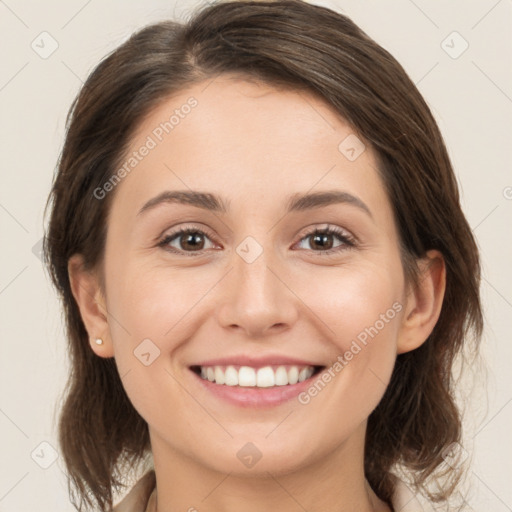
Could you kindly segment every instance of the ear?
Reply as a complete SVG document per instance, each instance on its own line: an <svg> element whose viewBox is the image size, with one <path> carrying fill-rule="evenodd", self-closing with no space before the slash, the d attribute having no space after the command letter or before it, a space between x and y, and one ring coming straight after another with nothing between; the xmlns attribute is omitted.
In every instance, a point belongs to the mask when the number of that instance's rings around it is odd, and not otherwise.
<svg viewBox="0 0 512 512"><path fill-rule="evenodd" d="M406 299L406 304L397 344L397 354L412 351L424 343L434 328L440 315L444 297L446 284L446 271L444 259L441 253L435 249L427 252L426 257L417 262L420 270L417 286L411 286Z"/></svg>
<svg viewBox="0 0 512 512"><path fill-rule="evenodd" d="M78 305L82 319L89 336L89 342L92 349L98 356L108 358L114 355L107 318L106 302L101 289L99 280L97 273L85 269L82 255L76 253L68 261L68 273L70 281L72 293ZM99 338L103 340L103 344L98 345L95 340Z"/></svg>

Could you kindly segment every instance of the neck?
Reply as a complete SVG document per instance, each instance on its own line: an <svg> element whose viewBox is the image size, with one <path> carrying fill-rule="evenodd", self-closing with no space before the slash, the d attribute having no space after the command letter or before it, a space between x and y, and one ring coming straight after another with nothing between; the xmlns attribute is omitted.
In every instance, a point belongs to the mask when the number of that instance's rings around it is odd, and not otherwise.
<svg viewBox="0 0 512 512"><path fill-rule="evenodd" d="M334 512L391 512L390 508L374 494L364 476L363 459L365 424L347 442L305 466L299 468L283 470L254 466L249 472L239 473L240 465L235 464L235 469L222 472L204 464L171 446L163 439L150 430L150 434L156 477L156 512L196 511L207 512L260 512L264 510L279 510L283 512L295 512L299 510Z"/></svg>

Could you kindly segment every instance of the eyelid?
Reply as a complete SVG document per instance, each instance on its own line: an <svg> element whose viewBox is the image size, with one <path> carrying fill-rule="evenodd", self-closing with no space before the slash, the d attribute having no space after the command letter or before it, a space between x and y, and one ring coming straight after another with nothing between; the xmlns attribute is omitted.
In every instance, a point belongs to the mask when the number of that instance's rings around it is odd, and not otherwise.
<svg viewBox="0 0 512 512"><path fill-rule="evenodd" d="M216 236L214 232L207 227L199 223L193 223L189 223L179 224L173 227L167 228L156 237L155 242L161 242L162 240L187 230L194 230L200 232L202 232L210 237L210 238L215 239Z"/></svg>
<svg viewBox="0 0 512 512"><path fill-rule="evenodd" d="M305 237L310 236L318 232L322 233L327 232L331 234L335 234L343 237L355 243L359 242L358 241L357 237L354 236L351 231L347 230L346 228L328 223L315 224L311 227L304 228L304 230L300 232L298 236L300 237L299 241Z"/></svg>

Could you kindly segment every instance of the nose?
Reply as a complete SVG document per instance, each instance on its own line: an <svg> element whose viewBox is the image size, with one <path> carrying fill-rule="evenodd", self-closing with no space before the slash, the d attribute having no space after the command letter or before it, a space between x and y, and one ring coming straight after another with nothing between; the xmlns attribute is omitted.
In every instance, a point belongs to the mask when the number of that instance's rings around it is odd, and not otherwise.
<svg viewBox="0 0 512 512"><path fill-rule="evenodd" d="M286 277L290 274L285 271L282 263L272 253L272 248L265 248L261 254L253 261L246 259L236 252L233 253L232 268L224 280L224 292L220 298L217 310L218 320L222 327L230 329L243 331L245 338L261 338L288 329L298 320L298 305L300 301L291 289Z"/></svg>

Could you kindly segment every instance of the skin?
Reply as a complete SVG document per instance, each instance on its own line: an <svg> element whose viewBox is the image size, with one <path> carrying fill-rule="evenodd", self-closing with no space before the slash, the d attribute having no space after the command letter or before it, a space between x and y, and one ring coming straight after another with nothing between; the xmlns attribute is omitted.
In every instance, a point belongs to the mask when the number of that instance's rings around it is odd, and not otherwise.
<svg viewBox="0 0 512 512"><path fill-rule="evenodd" d="M354 162L347 159L337 147L354 130L319 98L303 92L283 90L225 74L192 87L166 100L143 121L131 143L136 151L159 124L193 95L199 103L117 186L110 213L103 269L85 272L78 254L69 259L69 272L74 293L91 340L91 348L100 357L114 357L125 388L135 408L148 423L156 472L158 512L196 509L207 512L279 510L284 511L391 511L366 484L363 467L364 441L368 416L379 402L388 384L397 354L417 348L426 340L438 319L445 287L445 269L441 254L431 250L418 264L423 274L416 289L405 281L391 205L376 169L375 155L370 145ZM347 351L360 332L377 321L396 302L403 308L307 405L294 400L267 409L240 408L210 395L187 367L211 358L243 353L288 355L328 366ZM137 215L143 205L163 191L190 189L219 194L230 204L228 213L212 212L188 205L167 202ZM297 212L284 212L290 194L332 190L345 190L365 203L372 215L348 202ZM342 249L327 256L309 233L330 223L357 241L351 248L332 234L326 242ZM191 226L211 233L199 238L197 250L187 244L186 234L170 243L181 255L157 246L166 233ZM160 349L160 356L146 367L132 353L147 337ZM250 264L235 251L248 235L254 238L264 252ZM242 464L236 453L249 441L261 452L261 458L251 469ZM100 270L105 274L105 289L100 289ZM105 341L100 347L93 342L99 336Z"/></svg>

